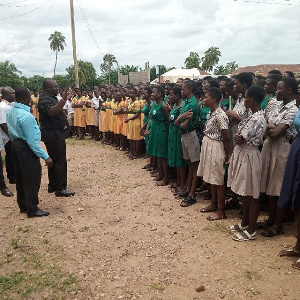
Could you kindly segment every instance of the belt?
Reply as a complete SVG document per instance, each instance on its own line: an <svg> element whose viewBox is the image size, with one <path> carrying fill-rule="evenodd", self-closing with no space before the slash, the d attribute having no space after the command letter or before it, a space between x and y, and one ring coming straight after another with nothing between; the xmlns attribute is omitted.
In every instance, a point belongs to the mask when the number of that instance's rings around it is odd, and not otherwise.
<svg viewBox="0 0 300 300"><path fill-rule="evenodd" d="M184 134L189 133L195 131L195 129L180 129L181 134Z"/></svg>

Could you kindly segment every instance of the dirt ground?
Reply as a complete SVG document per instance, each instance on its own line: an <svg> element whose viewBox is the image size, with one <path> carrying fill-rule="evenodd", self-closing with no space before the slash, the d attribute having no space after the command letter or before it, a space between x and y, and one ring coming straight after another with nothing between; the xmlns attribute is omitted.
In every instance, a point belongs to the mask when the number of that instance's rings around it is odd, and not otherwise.
<svg viewBox="0 0 300 300"><path fill-rule="evenodd" d="M206 202L201 194L197 196L198 203L188 208L181 208L168 187L156 187L148 173L141 168L146 163L145 159L129 160L124 154L98 142L88 141L77 141L73 139L67 141L69 189L75 191L76 195L71 198L59 198L47 193L47 171L44 165L40 195L40 208L50 211L50 217L29 219L18 210L15 198L0 197L0 299L156 299L180 300L221 299L235 300L250 299L271 299L300 300L300 295L297 286L300 281L300 271L294 269L290 266L294 259L277 257L281 248L295 245L295 224L284 225L286 234L270 239L262 238L259 233L256 241L239 243L232 240L225 227L238 222L237 211L227 211L228 219L220 222L209 222L199 210ZM202 285L206 290L199 292L195 290ZM14 192L16 186L10 185Z"/></svg>

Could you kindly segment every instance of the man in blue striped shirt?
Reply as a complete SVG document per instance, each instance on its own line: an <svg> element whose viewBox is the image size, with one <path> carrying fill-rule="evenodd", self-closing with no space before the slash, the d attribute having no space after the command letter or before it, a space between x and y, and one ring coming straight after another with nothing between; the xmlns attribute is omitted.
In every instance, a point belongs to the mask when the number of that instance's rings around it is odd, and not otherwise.
<svg viewBox="0 0 300 300"><path fill-rule="evenodd" d="M47 166L52 167L52 160L46 152L40 147L41 135L40 130L33 115L31 114L29 105L31 97L29 90L25 87L18 87L15 91L16 100L13 107L7 114L7 124L10 137L12 141L12 149L16 178L17 200L21 213L27 213L28 218L37 217L48 216L49 212L42 211L38 207L39 200L38 196L41 180L41 169L40 158L44 159Z"/></svg>

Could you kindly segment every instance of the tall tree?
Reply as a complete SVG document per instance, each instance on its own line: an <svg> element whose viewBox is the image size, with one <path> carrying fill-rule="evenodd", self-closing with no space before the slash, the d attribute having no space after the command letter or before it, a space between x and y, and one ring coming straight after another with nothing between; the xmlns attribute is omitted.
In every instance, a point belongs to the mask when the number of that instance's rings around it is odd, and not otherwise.
<svg viewBox="0 0 300 300"><path fill-rule="evenodd" d="M56 56L55 58L54 75L55 77L55 71L56 69L58 52L63 51L65 46L67 46L66 43L65 38L62 34L61 32L56 31L52 34L51 34L48 40L49 42L50 40L50 49L54 51L55 51Z"/></svg>
<svg viewBox="0 0 300 300"><path fill-rule="evenodd" d="M3 61L5 62L0 62L0 86L5 87L5 86L9 86L13 88L17 86L22 84L22 80L21 80L19 75L23 73L22 72L18 70L16 66L12 63L9 61Z"/></svg>
<svg viewBox="0 0 300 300"><path fill-rule="evenodd" d="M224 65L217 66L214 71L214 74L217 75L226 75L230 74L235 70L238 68L238 63L237 65L236 61L235 61L227 63L224 67Z"/></svg>
<svg viewBox="0 0 300 300"><path fill-rule="evenodd" d="M92 63L88 61L79 60L78 63L78 67L79 83L80 87L85 86L83 87L89 88L93 88L96 78L96 71ZM72 85L76 84L75 83L74 65L72 65L66 69L71 80Z"/></svg>
<svg viewBox="0 0 300 300"><path fill-rule="evenodd" d="M103 75L108 74L108 83L111 84L111 71L114 64L118 65L118 63L115 56L112 54L105 54L103 57L103 61L101 65L100 64L101 73L102 71Z"/></svg>
<svg viewBox="0 0 300 300"><path fill-rule="evenodd" d="M190 52L189 56L186 58L184 64L186 69L198 68L199 70L200 66L201 60L198 53L194 52Z"/></svg>
<svg viewBox="0 0 300 300"><path fill-rule="evenodd" d="M212 46L205 51L204 56L203 58L202 56L202 63L201 68L202 70L211 72L212 71L214 66L218 64L219 60L220 56L221 58L221 53L218 47L216 47Z"/></svg>

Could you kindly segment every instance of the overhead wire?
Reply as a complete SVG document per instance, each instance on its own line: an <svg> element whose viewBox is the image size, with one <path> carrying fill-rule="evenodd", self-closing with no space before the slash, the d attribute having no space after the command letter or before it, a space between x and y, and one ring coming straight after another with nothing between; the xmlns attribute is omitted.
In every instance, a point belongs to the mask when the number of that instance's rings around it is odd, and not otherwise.
<svg viewBox="0 0 300 300"><path fill-rule="evenodd" d="M44 15L40 21L37 26L27 39L23 45L21 45L19 49L11 56L10 60L13 60L17 54L19 54L28 44L39 30L44 21L45 21L50 13L54 7L57 1L58 0L51 0L52 3L49 6L49 7Z"/></svg>
<svg viewBox="0 0 300 300"><path fill-rule="evenodd" d="M0 21L2 21L15 18L23 16L34 12L46 5L46 2L48 2L47 0L45 3L40 6L30 11L16 15L0 19Z"/></svg>
<svg viewBox="0 0 300 300"><path fill-rule="evenodd" d="M274 5L291 6L300 6L300 1L296 1L296 3L294 2L290 2L290 0L284 0L286 3L275 1L277 2L270 2L269 0L266 2L261 1L257 0L234 0L232 1L239 2L250 3L263 4Z"/></svg>
<svg viewBox="0 0 300 300"><path fill-rule="evenodd" d="M104 56L103 52L102 52L100 47L95 37L91 27L89 23L88 18L87 18L83 7L80 0L77 0L80 12L84 20L90 35L96 47L101 55Z"/></svg>
<svg viewBox="0 0 300 300"><path fill-rule="evenodd" d="M17 8L31 6L41 4L48 2L49 2L49 0L45 0L45 1L34 3L29 3L21 5L12 5L11 3L9 4L10 3L4 4L0 4L0 6L5 7L19 7Z"/></svg>

